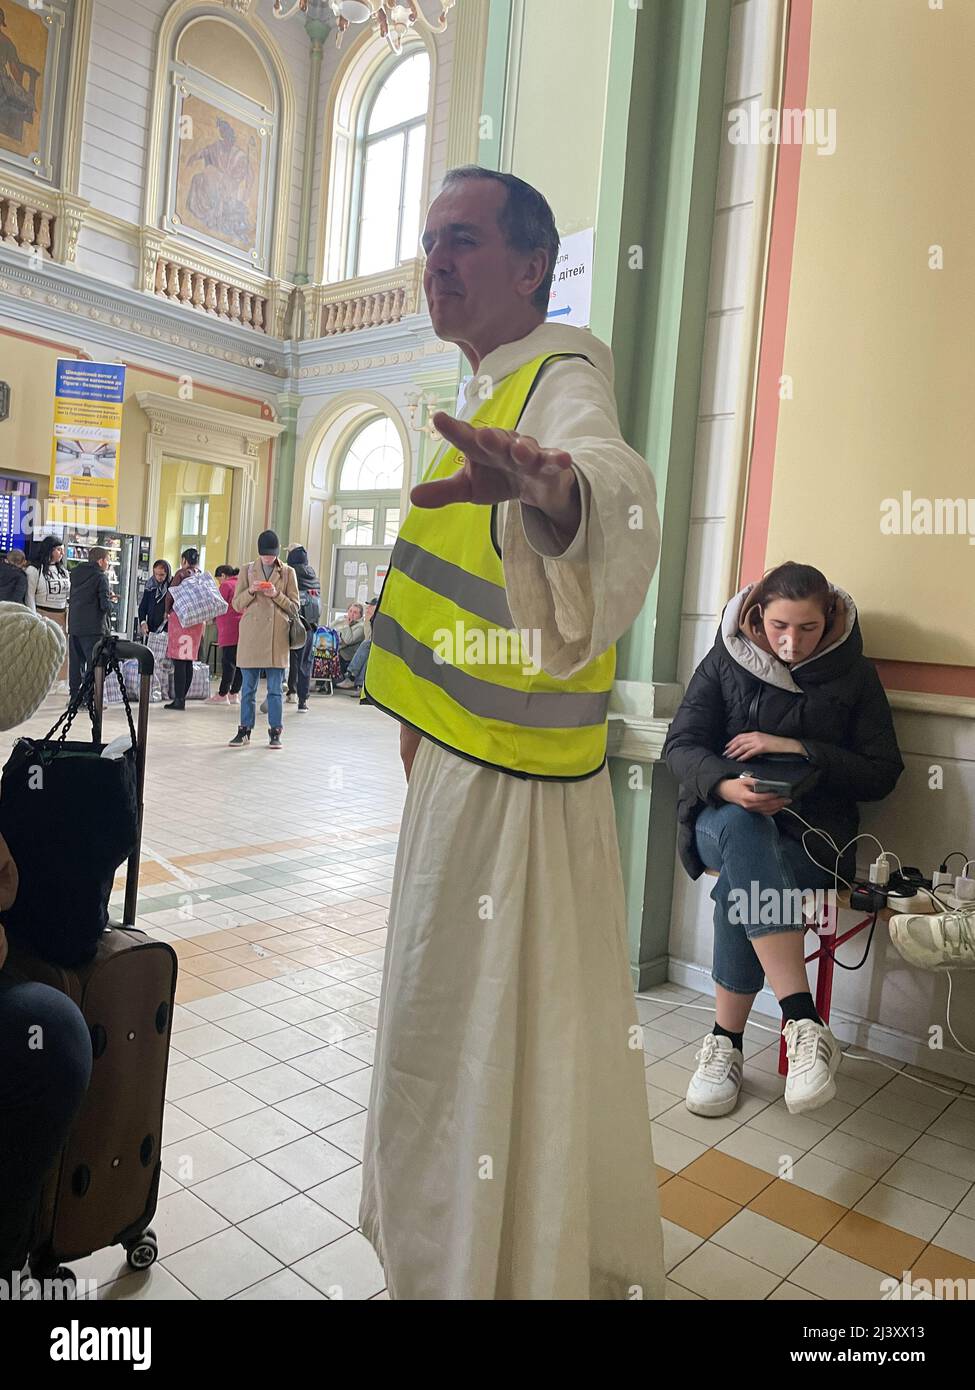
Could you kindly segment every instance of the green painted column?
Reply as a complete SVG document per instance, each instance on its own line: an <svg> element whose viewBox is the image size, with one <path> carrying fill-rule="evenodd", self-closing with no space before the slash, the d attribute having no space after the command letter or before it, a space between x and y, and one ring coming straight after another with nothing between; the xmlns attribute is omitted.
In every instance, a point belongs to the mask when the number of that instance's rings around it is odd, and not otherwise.
<svg viewBox="0 0 975 1390"><path fill-rule="evenodd" d="M643 6L614 5L611 52L593 284L593 331L612 345L616 366L616 391L624 435L647 458L656 478L663 537L658 569L640 617L619 646L618 673L630 709L649 718L653 713L653 686L675 681L703 346L715 192L719 159L731 0L647 0ZM610 764L627 901L631 964L635 984L642 988L665 978L673 880L676 787L663 766L627 757Z"/></svg>
<svg viewBox="0 0 975 1390"><path fill-rule="evenodd" d="M305 115L305 151L303 163L298 242L293 280L296 285L309 284L308 266L314 168L318 155L318 139L321 73L324 43L330 32L330 25L324 19L311 17L304 22L311 48L311 53Z"/></svg>
<svg viewBox="0 0 975 1390"><path fill-rule="evenodd" d="M295 392L285 392L277 396L278 419L286 426L274 444L274 470L271 514L273 527L283 544L287 541L297 542L299 538L290 535L297 443L297 425L301 396Z"/></svg>

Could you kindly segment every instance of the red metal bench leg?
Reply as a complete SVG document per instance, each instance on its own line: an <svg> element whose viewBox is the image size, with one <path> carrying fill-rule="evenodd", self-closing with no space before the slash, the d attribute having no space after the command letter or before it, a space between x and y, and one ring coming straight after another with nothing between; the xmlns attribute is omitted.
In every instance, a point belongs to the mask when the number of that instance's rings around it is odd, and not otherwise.
<svg viewBox="0 0 975 1390"><path fill-rule="evenodd" d="M834 968L833 945L836 939L837 909L827 900L824 910L823 921L819 934L820 940L820 948L813 958L818 960L817 979L815 994L815 1006L820 1017L824 1023L828 1023L829 1017ZM785 1076L788 1070L784 1032L780 1037L779 1061L778 1068L779 1074Z"/></svg>

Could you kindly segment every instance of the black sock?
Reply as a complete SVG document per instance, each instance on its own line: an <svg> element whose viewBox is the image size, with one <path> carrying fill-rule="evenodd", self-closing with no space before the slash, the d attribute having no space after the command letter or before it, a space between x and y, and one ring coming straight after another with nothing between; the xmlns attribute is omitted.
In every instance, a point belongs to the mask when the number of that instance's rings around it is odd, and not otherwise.
<svg viewBox="0 0 975 1390"><path fill-rule="evenodd" d="M796 993L786 997L779 1001L784 1021L798 1021L807 1019L819 1024L822 1021L814 1005L810 991Z"/></svg>
<svg viewBox="0 0 975 1390"><path fill-rule="evenodd" d="M735 1033L725 1029L720 1025L715 1023L712 1031L714 1035L727 1037L732 1040L733 1047L740 1051L743 1051L743 1033Z"/></svg>

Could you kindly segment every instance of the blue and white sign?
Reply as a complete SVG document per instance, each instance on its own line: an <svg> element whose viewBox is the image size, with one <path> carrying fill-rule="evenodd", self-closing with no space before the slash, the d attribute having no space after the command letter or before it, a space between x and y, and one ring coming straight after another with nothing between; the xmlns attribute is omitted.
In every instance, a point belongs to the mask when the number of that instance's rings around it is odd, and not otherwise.
<svg viewBox="0 0 975 1390"><path fill-rule="evenodd" d="M548 322L569 324L580 327L588 327L590 323L594 237L594 228L589 228L563 238L555 268L547 317Z"/></svg>

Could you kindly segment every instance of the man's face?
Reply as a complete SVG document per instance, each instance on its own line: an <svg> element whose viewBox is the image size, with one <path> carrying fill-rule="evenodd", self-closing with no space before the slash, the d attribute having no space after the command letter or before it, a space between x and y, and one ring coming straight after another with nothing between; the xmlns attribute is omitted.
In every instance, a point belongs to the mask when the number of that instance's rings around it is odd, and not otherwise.
<svg viewBox="0 0 975 1390"><path fill-rule="evenodd" d="M505 334L497 328L523 316L544 270L545 258L541 251L527 255L508 246L498 220L508 193L502 185L488 179L475 179L448 186L430 207L421 241L427 257L424 272L424 289L434 330L442 340L475 345L505 341Z"/></svg>
<svg viewBox="0 0 975 1390"><path fill-rule="evenodd" d="M104 572L108 571L109 562L107 557L101 557L97 562L99 568Z"/></svg>
<svg viewBox="0 0 975 1390"><path fill-rule="evenodd" d="M366 611L368 619L371 623L375 615L377 605L373 604L369 604Z"/></svg>

